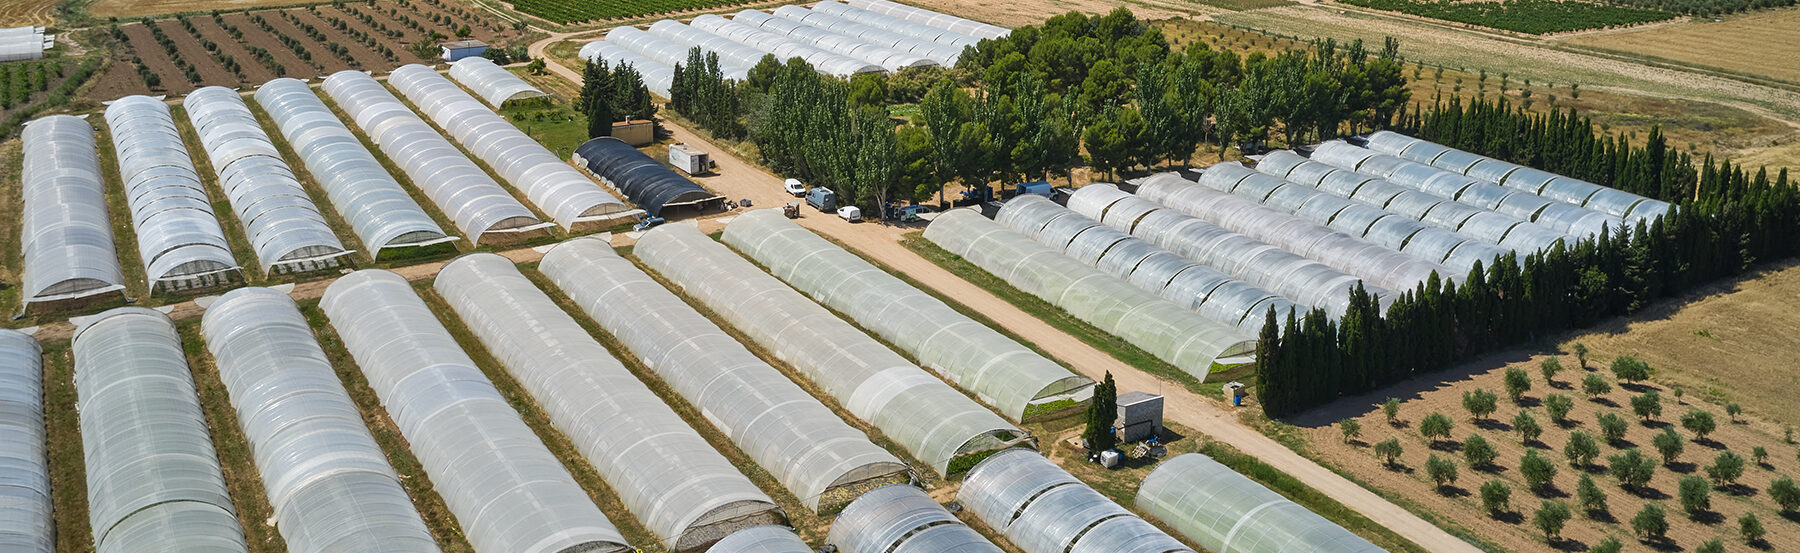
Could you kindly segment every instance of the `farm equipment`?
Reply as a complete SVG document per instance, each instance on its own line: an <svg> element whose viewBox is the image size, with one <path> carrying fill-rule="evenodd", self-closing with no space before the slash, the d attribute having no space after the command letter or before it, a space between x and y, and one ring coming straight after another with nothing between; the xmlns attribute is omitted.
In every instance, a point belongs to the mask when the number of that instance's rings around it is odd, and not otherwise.
<svg viewBox="0 0 1800 553"><path fill-rule="evenodd" d="M790 219L796 219L800 217L800 204L797 202L791 202L784 205L783 210L783 215Z"/></svg>

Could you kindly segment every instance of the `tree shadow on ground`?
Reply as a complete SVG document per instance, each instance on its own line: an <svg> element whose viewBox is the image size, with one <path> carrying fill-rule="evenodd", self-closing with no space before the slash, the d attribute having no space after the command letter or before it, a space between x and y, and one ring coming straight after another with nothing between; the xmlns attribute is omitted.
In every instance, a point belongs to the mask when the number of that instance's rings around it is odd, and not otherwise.
<svg viewBox="0 0 1800 553"><path fill-rule="evenodd" d="M1588 550L1587 544L1576 539L1564 537L1559 537L1548 544L1554 549L1560 551L1579 552Z"/></svg>
<svg viewBox="0 0 1800 553"><path fill-rule="evenodd" d="M1688 519L1706 525L1715 525L1724 522L1726 519L1724 515L1716 511L1708 509L1689 514Z"/></svg>
<svg viewBox="0 0 1800 553"><path fill-rule="evenodd" d="M1490 516L1495 520L1509 524L1515 525L1523 523L1525 519L1522 513L1515 511L1507 511Z"/></svg>
<svg viewBox="0 0 1800 553"><path fill-rule="evenodd" d="M1697 469L1697 464L1692 462L1675 461L1675 462L1664 463L1664 467L1673 472L1681 474L1693 474Z"/></svg>
<svg viewBox="0 0 1800 553"><path fill-rule="evenodd" d="M1478 428L1489 431L1506 433L1513 430L1512 426L1496 419L1486 418L1476 419L1472 424Z"/></svg>
<svg viewBox="0 0 1800 553"><path fill-rule="evenodd" d="M1684 550L1675 541L1665 536L1660 538L1645 538L1640 540L1640 543L1658 551L1674 553Z"/></svg>
<svg viewBox="0 0 1800 553"><path fill-rule="evenodd" d="M1608 524L1616 524L1619 520L1608 510L1590 510L1585 513L1588 519Z"/></svg>
<svg viewBox="0 0 1800 553"><path fill-rule="evenodd" d="M1437 493L1445 497L1458 498L1467 497L1471 495L1470 491L1452 484L1450 485L1443 485L1436 488Z"/></svg>

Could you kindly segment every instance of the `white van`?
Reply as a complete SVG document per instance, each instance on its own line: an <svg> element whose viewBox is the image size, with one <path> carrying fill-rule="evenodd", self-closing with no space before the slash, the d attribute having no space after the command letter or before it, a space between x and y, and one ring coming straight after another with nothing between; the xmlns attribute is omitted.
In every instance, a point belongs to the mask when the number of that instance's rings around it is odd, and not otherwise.
<svg viewBox="0 0 1800 553"><path fill-rule="evenodd" d="M861 216L860 209L855 206L845 206L838 209L837 212L838 216L849 222L855 223L861 221Z"/></svg>

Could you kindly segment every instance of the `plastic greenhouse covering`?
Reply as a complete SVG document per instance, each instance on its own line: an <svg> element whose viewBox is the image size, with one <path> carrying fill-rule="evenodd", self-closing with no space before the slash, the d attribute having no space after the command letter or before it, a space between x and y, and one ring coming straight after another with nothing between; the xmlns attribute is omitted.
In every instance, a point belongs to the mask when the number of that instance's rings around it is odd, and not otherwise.
<svg viewBox="0 0 1800 553"><path fill-rule="evenodd" d="M1492 183L1532 192L1552 199L1577 205L1589 210L1625 219L1629 223L1661 217L1673 208L1669 203L1567 177L1560 176L1440 145L1389 131L1379 131L1370 135L1368 144L1370 149L1432 166L1449 172L1471 176Z"/></svg>
<svg viewBox="0 0 1800 553"><path fill-rule="evenodd" d="M1245 336L1257 336L1263 325L1263 315L1270 308L1284 314L1296 307L1291 301L1170 252L1038 196L1019 196L1004 205L995 220L1061 253L1086 252L1077 259L1213 320L1236 328ZM1069 200L1069 204L1086 213L1099 213L1129 195L1106 183L1094 183L1079 189ZM1052 221L1072 224L1085 229L1071 241L1046 240L1042 229ZM1097 249L1089 244L1110 244L1096 260L1090 253Z"/></svg>
<svg viewBox="0 0 1800 553"><path fill-rule="evenodd" d="M4 62L42 58L45 50L54 47L54 35L45 35L46 28L38 26L25 26L0 29L0 62Z"/></svg>
<svg viewBox="0 0 1800 553"><path fill-rule="evenodd" d="M941 474L945 474L952 459L959 455L1001 447L1028 434L891 350L690 225L664 225L641 236L633 252L649 266L824 389L852 413L875 426Z"/></svg>
<svg viewBox="0 0 1800 553"><path fill-rule="evenodd" d="M1497 212L1524 221L1531 222L1551 232L1584 237L1597 235L1604 226L1618 227L1621 220L1616 217L1578 207L1572 204L1544 198L1524 190L1500 187L1471 176L1462 175L1419 163L1361 148L1338 140L1320 145L1313 159L1337 159L1345 157L1367 156L1362 171L1372 177L1384 177L1382 173L1370 173L1374 169L1391 170L1396 174L1402 171L1412 175L1411 179L1420 183L1410 187L1426 192ZM1549 218L1544 217L1544 205L1557 205Z"/></svg>
<svg viewBox="0 0 1800 553"><path fill-rule="evenodd" d="M1008 36L1011 31L1005 28L978 22L929 10L909 6L886 0L847 0L849 5L862 9L954 31L981 39L992 39Z"/></svg>
<svg viewBox="0 0 1800 553"><path fill-rule="evenodd" d="M821 27L755 10L743 10L734 15L734 21L759 27L763 30L782 35L843 56L877 65L890 72L895 72L908 67L935 66L938 62L922 56L874 44Z"/></svg>
<svg viewBox="0 0 1800 553"><path fill-rule="evenodd" d="M1193 184L1174 174L1160 174L1150 179L1171 181L1171 191L1160 203L1246 236L1320 262L1342 272L1360 277L1367 283L1392 290L1412 289L1429 278L1433 272L1446 277L1453 272L1439 263L1417 259L1390 248L1370 242L1357 235L1352 235L1263 206L1256 202L1229 193ZM1097 212L1083 215L1095 216Z"/></svg>
<svg viewBox="0 0 1800 553"><path fill-rule="evenodd" d="M764 525L740 530L711 546L706 552L711 553L813 553L813 549L804 542L788 527Z"/></svg>
<svg viewBox="0 0 1800 553"><path fill-rule="evenodd" d="M79 327L71 340L87 483L89 520L96 553L155 553L171 551L207 553L244 553L248 549L226 486L177 329L169 317L150 309L127 307L103 312Z"/></svg>
<svg viewBox="0 0 1800 553"><path fill-rule="evenodd" d="M740 214L724 229L723 242L750 258L793 287L850 318L956 384L974 394L1014 421L1024 418L1028 407L1083 392L1094 383L950 308L941 301L783 217L779 210L765 209Z"/></svg>
<svg viewBox="0 0 1800 553"><path fill-rule="evenodd" d="M551 225L543 222L427 123L396 98L379 82L365 73L354 71L341 71L326 78L323 88L341 107L438 207L478 244L490 233L510 233L534 231Z"/></svg>
<svg viewBox="0 0 1800 553"><path fill-rule="evenodd" d="M596 62L604 61L613 67L630 65L639 72L648 89L665 98L669 98L673 79L673 67L655 61L620 45L601 40L585 43L578 52L578 56L584 60Z"/></svg>
<svg viewBox="0 0 1800 553"><path fill-rule="evenodd" d="M460 143L522 192L542 211L567 228L579 223L622 217L629 209L625 204L563 161L537 141L431 68L423 65L406 65L392 71L388 82Z"/></svg>
<svg viewBox="0 0 1800 553"><path fill-rule="evenodd" d="M868 492L844 509L832 523L827 540L842 553L1001 553L1000 549L958 519L924 491L911 485L899 484L884 487Z"/></svg>
<svg viewBox="0 0 1800 553"><path fill-rule="evenodd" d="M650 25L648 33L667 42L675 44L681 55L679 62L685 65L688 51L693 48L699 48L704 52L716 53L719 57L722 70L728 77L734 74L734 70L724 68L736 68L747 74L748 68L755 66L766 53L743 45L712 33L700 30L674 20L661 20ZM616 31L627 27L619 27Z"/></svg>
<svg viewBox="0 0 1800 553"><path fill-rule="evenodd" d="M1078 261L1083 254L1075 250L1072 258L986 218L973 210L951 210L936 217L924 232L924 237L1008 282L1063 309L1102 330L1122 338L1204 381L1220 359L1251 355L1256 341L1233 326L1209 319Z"/></svg>
<svg viewBox="0 0 1800 553"><path fill-rule="evenodd" d="M754 49L773 54L782 61L799 56L820 73L841 77L848 77L857 73L876 72L884 70L881 66L845 56L807 44L803 41L760 29L754 24L729 20L716 15L709 14L696 17L689 23L692 27L718 35Z"/></svg>
<svg viewBox="0 0 1800 553"><path fill-rule="evenodd" d="M314 178L325 190L332 204L376 260L386 249L424 246L453 241L365 147L353 132L319 99L305 82L288 77L267 82L255 94L255 98L269 115Z"/></svg>
<svg viewBox="0 0 1800 553"><path fill-rule="evenodd" d="M633 147L614 137L600 137L588 141L577 147L573 156L576 163L629 198L652 216L658 216L667 208L699 204L721 198Z"/></svg>
<svg viewBox="0 0 1800 553"><path fill-rule="evenodd" d="M352 253L343 246L255 117L235 90L214 86L199 88L182 102L218 177L218 183L225 193L265 273L280 274L332 268L341 265L341 258Z"/></svg>
<svg viewBox="0 0 1800 553"><path fill-rule="evenodd" d="M470 56L452 63L448 74L452 79L473 91L493 107L502 107L511 102L536 98L547 98L548 95L492 61L482 56Z"/></svg>
<svg viewBox="0 0 1800 553"><path fill-rule="evenodd" d="M681 40L668 38L662 34L648 32L629 26L619 26L606 33L606 41L626 48L661 64L672 68L678 65L687 65L690 49L699 46L687 44ZM720 70L725 79L746 80L749 68L755 64L744 65L739 58L728 53L745 51L744 46L732 43L735 48L727 49L720 53ZM695 32L699 31L676 22L665 20L664 22ZM685 37L694 35L683 32L675 35Z"/></svg>
<svg viewBox="0 0 1800 553"><path fill-rule="evenodd" d="M478 553L556 553L571 551L630 551L617 530L465 352L402 276L371 268L342 277L327 288L320 305L448 507Z"/></svg>
<svg viewBox="0 0 1800 553"><path fill-rule="evenodd" d="M55 114L25 123L22 134L22 274L24 304L80 298L123 291L123 277L117 257L92 127L81 117Z"/></svg>
<svg viewBox="0 0 1800 553"><path fill-rule="evenodd" d="M826 0L811 6L813 10L899 34L933 42L955 50L960 53L965 48L978 45L980 39L961 33L849 6L842 3Z"/></svg>
<svg viewBox="0 0 1800 553"><path fill-rule="evenodd" d="M743 526L780 521L781 513L772 501L566 313L504 257L486 252L463 256L442 268L433 286L488 349L544 409L558 429L565 433L628 507L671 550L688 550Z"/></svg>
<svg viewBox="0 0 1800 553"><path fill-rule="evenodd" d="M296 304L286 294L267 288L243 288L227 293L207 309L201 328L252 451L281 534L294 553L439 553L437 544L340 381L332 365Z"/></svg>
<svg viewBox="0 0 1800 553"><path fill-rule="evenodd" d="M1159 519L1208 550L1218 553L1281 553L1299 551L1327 551L1335 553L1378 553L1384 550L1202 454L1185 454L1165 460L1145 478L1135 500L1136 506Z"/></svg>
<svg viewBox="0 0 1800 553"><path fill-rule="evenodd" d="M698 407L714 425L811 509L840 504L857 494L856 484L903 475L909 470L901 460L870 442L866 435L842 421L836 414L624 258L601 240L584 239L564 242L545 255L539 268L590 316L629 349L675 391Z"/></svg>
<svg viewBox="0 0 1800 553"><path fill-rule="evenodd" d="M970 513L1028 553L1195 553L1191 549L1088 486L1035 451L1024 449L1013 449L989 457L970 471L956 497Z"/></svg>
<svg viewBox="0 0 1800 553"><path fill-rule="evenodd" d="M114 101L104 113L111 131L140 254L152 292L188 289L223 284L239 269L204 187L165 103L147 96L130 96Z"/></svg>
<svg viewBox="0 0 1800 553"><path fill-rule="evenodd" d="M787 5L775 9L771 12L779 17L820 27L842 35L854 37L870 43L930 59L941 65L954 65L960 56L963 49L861 23L842 17L808 9L797 5Z"/></svg>
<svg viewBox="0 0 1800 553"><path fill-rule="evenodd" d="M50 553L56 549L56 544L47 457L42 381L43 375L40 344L30 336L16 331L0 329L0 550L21 553Z"/></svg>

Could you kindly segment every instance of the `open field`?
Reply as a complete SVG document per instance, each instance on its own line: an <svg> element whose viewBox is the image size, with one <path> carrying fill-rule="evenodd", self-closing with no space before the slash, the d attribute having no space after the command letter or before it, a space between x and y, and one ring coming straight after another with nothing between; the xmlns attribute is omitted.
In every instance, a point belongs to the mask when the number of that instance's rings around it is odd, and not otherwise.
<svg viewBox="0 0 1800 553"><path fill-rule="evenodd" d="M60 2L56 0L15 0L0 4L0 27L14 27L28 25L49 26L55 23L54 18L55 8Z"/></svg>
<svg viewBox="0 0 1800 553"><path fill-rule="evenodd" d="M89 15L97 18L120 17L139 17L179 13L204 12L215 10L240 10L256 8L289 7L312 4L325 4L326 0L94 0L88 7Z"/></svg>
<svg viewBox="0 0 1800 553"><path fill-rule="evenodd" d="M1792 62L1800 57L1800 41L1794 40L1794 30L1800 27L1800 7L1725 17L1719 22L1701 19L1647 29L1585 34L1558 40L1564 44L1593 48L1763 76L1800 83L1800 63Z"/></svg>
<svg viewBox="0 0 1800 553"><path fill-rule="evenodd" d="M1537 35L1589 29L1628 26L1671 19L1676 15L1666 12L1586 2L1568 2L1552 0L1519 0L1503 2L1439 2L1412 0L1344 0L1347 4L1441 20Z"/></svg>

